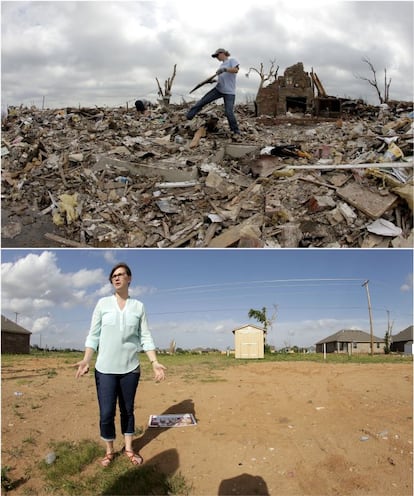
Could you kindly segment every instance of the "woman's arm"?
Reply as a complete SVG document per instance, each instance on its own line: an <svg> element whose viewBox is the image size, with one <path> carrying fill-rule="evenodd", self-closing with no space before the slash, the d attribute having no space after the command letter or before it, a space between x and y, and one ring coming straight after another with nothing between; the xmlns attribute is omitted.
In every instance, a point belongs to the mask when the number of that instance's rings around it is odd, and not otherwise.
<svg viewBox="0 0 414 496"><path fill-rule="evenodd" d="M156 381L160 381L165 379L165 373L166 367L160 363L158 362L155 350L147 350L146 354L153 368L155 379Z"/></svg>
<svg viewBox="0 0 414 496"><path fill-rule="evenodd" d="M78 366L78 369L76 373L76 378L78 378L86 374L89 370L90 362L94 354L95 349L86 347L85 349L84 358L80 361L75 364L74 367Z"/></svg>

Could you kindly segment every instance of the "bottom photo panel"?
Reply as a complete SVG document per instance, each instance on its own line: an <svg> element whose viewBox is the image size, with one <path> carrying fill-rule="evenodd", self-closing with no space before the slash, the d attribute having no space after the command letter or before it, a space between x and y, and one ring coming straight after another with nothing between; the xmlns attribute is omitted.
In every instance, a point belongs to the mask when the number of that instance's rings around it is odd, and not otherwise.
<svg viewBox="0 0 414 496"><path fill-rule="evenodd" d="M123 495L363 495L411 496L413 492L413 251L408 249L258 250L226 249L3 249L1 266L2 444L2 489L12 494Z"/></svg>

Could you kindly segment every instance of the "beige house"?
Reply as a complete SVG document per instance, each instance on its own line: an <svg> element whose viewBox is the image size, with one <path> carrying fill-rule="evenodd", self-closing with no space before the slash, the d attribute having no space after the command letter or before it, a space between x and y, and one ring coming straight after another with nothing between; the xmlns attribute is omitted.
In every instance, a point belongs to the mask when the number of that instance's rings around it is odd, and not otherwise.
<svg viewBox="0 0 414 496"><path fill-rule="evenodd" d="M392 352L402 353L409 354L413 354L413 326L410 326L405 329L399 333L392 337L392 342L390 347Z"/></svg>
<svg viewBox="0 0 414 496"><path fill-rule="evenodd" d="M248 359L264 358L265 330L254 325L245 325L232 331L235 337L235 358Z"/></svg>
<svg viewBox="0 0 414 496"><path fill-rule="evenodd" d="M320 353L324 352L329 353L351 354L358 353L371 353L371 334L361 330L341 330L336 333L316 343L316 352ZM384 353L384 339L373 336L373 344L374 348L373 353L378 354Z"/></svg>

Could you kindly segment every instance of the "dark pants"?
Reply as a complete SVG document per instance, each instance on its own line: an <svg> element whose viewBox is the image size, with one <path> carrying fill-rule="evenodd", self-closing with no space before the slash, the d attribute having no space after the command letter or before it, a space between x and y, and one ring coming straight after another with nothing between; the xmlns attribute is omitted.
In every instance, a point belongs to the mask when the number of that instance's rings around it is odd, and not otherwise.
<svg viewBox="0 0 414 496"><path fill-rule="evenodd" d="M110 441L114 440L116 436L115 427L115 417L117 400L119 403L121 428L122 434L133 435L135 431L134 404L134 400L140 377L139 367L137 370L126 374L105 374L95 370L95 379L99 406L100 414L100 436L106 441Z"/></svg>
<svg viewBox="0 0 414 496"><path fill-rule="evenodd" d="M135 101L135 106L137 111L140 112L144 112L146 108L145 107L144 103L140 100L136 100L138 101Z"/></svg>
<svg viewBox="0 0 414 496"><path fill-rule="evenodd" d="M228 120L230 128L232 132L239 133L238 124L233 111L235 100L235 95L222 93L215 88L213 88L207 93L188 111L186 116L188 120L191 120L203 107L212 102L222 97L224 101L224 106L225 114Z"/></svg>

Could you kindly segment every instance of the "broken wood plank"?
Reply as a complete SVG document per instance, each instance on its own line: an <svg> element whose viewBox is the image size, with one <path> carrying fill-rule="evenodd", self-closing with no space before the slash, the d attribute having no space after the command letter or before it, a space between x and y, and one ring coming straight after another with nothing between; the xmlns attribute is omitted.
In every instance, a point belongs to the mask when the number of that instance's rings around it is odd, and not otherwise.
<svg viewBox="0 0 414 496"><path fill-rule="evenodd" d="M327 165L329 164L322 165L318 164L298 165L287 165L284 169L293 170L298 170L302 169L311 170L330 170L363 169L368 169L377 167L380 168L413 168L414 162L410 161L411 162L402 162L372 163L350 164L343 164L333 165L335 164Z"/></svg>
<svg viewBox="0 0 414 496"><path fill-rule="evenodd" d="M199 144L200 139L206 136L207 132L205 127L203 126L196 131L196 132L189 146L189 148L194 148L198 146Z"/></svg>
<svg viewBox="0 0 414 496"><path fill-rule="evenodd" d="M196 180L198 177L198 170L196 166L177 167L176 163L171 162L167 164L162 163L152 164L148 165L144 164L115 159L105 156L101 156L96 164L92 168L93 171L110 170L117 169L130 171L137 176L150 177L161 177L166 181L176 182L177 181L187 181Z"/></svg>
<svg viewBox="0 0 414 496"><path fill-rule="evenodd" d="M256 234L258 238L260 234L260 227L263 222L263 214L257 214L236 226L226 229L223 233L216 237L212 239L208 246L210 248L224 248L229 247L240 241L241 238L244 237L246 232L251 233L251 228L256 229Z"/></svg>
<svg viewBox="0 0 414 496"><path fill-rule="evenodd" d="M337 190L337 187L329 184L306 177L300 177L297 179L314 184L325 187L335 190Z"/></svg>
<svg viewBox="0 0 414 496"><path fill-rule="evenodd" d="M182 188L193 187L200 183L197 181L180 181L178 182L168 182L156 183L155 186L157 188Z"/></svg>
<svg viewBox="0 0 414 496"><path fill-rule="evenodd" d="M184 228L170 236L169 239L165 239L156 244L159 248L170 247L177 247L183 244L196 235L198 231L197 230L202 226L203 222L195 219L192 223L184 227Z"/></svg>
<svg viewBox="0 0 414 496"><path fill-rule="evenodd" d="M58 243L60 243L66 246L68 246L80 248L89 248L90 246L70 240L54 234L52 233L45 233L45 238L49 239Z"/></svg>
<svg viewBox="0 0 414 496"><path fill-rule="evenodd" d="M208 247L209 244L213 238L219 224L220 223L214 222L210 224L206 231L202 246L204 247Z"/></svg>
<svg viewBox="0 0 414 496"><path fill-rule="evenodd" d="M356 183L352 183L341 188L338 188L336 192L340 198L344 199L345 201L373 219L378 219L389 209L394 206L399 197L391 192L385 195L370 191L366 186L365 188Z"/></svg>

